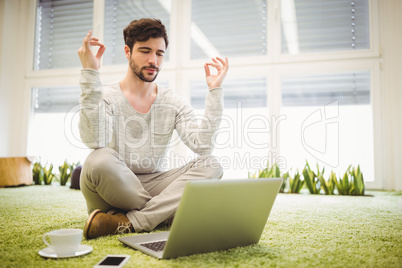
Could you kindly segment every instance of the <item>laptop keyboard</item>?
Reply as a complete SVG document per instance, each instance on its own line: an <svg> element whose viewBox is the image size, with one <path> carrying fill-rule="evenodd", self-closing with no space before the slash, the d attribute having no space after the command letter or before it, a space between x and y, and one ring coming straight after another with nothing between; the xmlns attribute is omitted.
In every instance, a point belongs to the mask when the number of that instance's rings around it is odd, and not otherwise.
<svg viewBox="0 0 402 268"><path fill-rule="evenodd" d="M148 248L152 250L157 252L162 251L163 251L164 248L166 244L166 240L162 241L159 241L147 243L140 244L140 245Z"/></svg>

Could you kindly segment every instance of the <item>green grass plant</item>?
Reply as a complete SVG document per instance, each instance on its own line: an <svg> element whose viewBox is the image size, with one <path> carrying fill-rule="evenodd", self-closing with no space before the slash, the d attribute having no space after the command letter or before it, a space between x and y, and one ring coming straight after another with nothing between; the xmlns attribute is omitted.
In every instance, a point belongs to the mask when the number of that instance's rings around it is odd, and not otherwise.
<svg viewBox="0 0 402 268"><path fill-rule="evenodd" d="M340 195L351 195L353 190L353 184L351 183L350 174L349 169L350 171L351 166L352 165L350 165L345 172L342 178L337 179L335 182L337 190Z"/></svg>
<svg viewBox="0 0 402 268"><path fill-rule="evenodd" d="M42 184L43 180L43 175L44 177L43 171L43 167L41 163L39 162L35 162L33 165L32 174L33 172L33 181L35 185L39 185Z"/></svg>
<svg viewBox="0 0 402 268"><path fill-rule="evenodd" d="M259 170L259 171L252 174L248 173L248 177L253 179L258 178L277 178L281 177L283 178L283 182L280 189L280 192L283 193L286 186L287 178L287 177L281 175L281 172L279 166L275 163L271 166L269 165L269 161L267 164L267 167L264 169Z"/></svg>
<svg viewBox="0 0 402 268"><path fill-rule="evenodd" d="M265 167L265 169L258 170L256 173L252 174L248 173L249 178L270 178L281 177L281 173L279 168L277 164L275 162L271 167L268 162L266 169Z"/></svg>
<svg viewBox="0 0 402 268"><path fill-rule="evenodd" d="M358 164L357 168L352 168L352 170L350 172L351 180L352 178L353 189L351 193L353 195L364 195L365 193L365 188L363 175L360 170L360 166Z"/></svg>
<svg viewBox="0 0 402 268"><path fill-rule="evenodd" d="M365 196L365 187L363 175L359 165L355 168L350 165L345 172L342 177L338 178L335 172L331 171L331 172L327 180L324 175L325 171L325 166L321 170L317 162L317 171L315 172L311 169L307 160L305 166L302 172L303 180L300 176L298 170L292 178L289 171L282 174L278 166L275 162L271 167L268 162L267 167L252 174L248 173L249 178L268 178L281 177L284 179L280 189L280 193L284 193L288 185L288 193L300 193L301 189L305 186L311 194L321 194L321 188L326 195L334 195L336 190L339 195L350 195Z"/></svg>
<svg viewBox="0 0 402 268"><path fill-rule="evenodd" d="M286 186L288 181L289 175L288 171L287 173L283 174L282 177L283 181L279 191L280 193L284 193L285 191Z"/></svg>
<svg viewBox="0 0 402 268"><path fill-rule="evenodd" d="M58 181L60 182L60 185L65 186L66 184L70 179L72 175L74 168L80 163L74 164L75 163L70 164L66 159L65 162L60 166L59 167Z"/></svg>
<svg viewBox="0 0 402 268"><path fill-rule="evenodd" d="M317 176L320 181L321 188L323 189L326 195L334 195L335 187L335 181L337 180L336 175L332 170L330 174L328 181L327 179L326 181L322 173L319 173Z"/></svg>
<svg viewBox="0 0 402 268"><path fill-rule="evenodd" d="M304 184L304 182L300 177L299 171L296 171L293 177L293 179L289 174L289 193L300 193L301 190Z"/></svg>
<svg viewBox="0 0 402 268"><path fill-rule="evenodd" d="M306 160L306 164L302 172L305 183L307 187L311 194L320 194L320 188L321 190L320 182L316 175L311 169L309 164Z"/></svg>
<svg viewBox="0 0 402 268"><path fill-rule="evenodd" d="M336 187L340 195L364 195L364 188L365 190L363 175L360 170L360 166L356 166L358 167L353 169L351 164L347 169L343 175L343 177L336 180L335 181Z"/></svg>
<svg viewBox="0 0 402 268"><path fill-rule="evenodd" d="M48 169L46 166L43 166L43 181L45 185L50 185L55 177L55 175L52 170L53 170L53 164L50 164Z"/></svg>

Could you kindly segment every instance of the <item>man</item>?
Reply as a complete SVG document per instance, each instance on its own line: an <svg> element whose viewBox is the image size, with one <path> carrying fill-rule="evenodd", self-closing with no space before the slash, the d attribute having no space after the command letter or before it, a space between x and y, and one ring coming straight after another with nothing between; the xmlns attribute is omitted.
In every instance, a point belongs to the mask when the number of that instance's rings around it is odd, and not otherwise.
<svg viewBox="0 0 402 268"><path fill-rule="evenodd" d="M213 151L213 135L219 126L223 109L223 90L221 86L229 67L227 59L216 58L204 65L208 90L204 118L199 122L195 120L192 108L172 91L159 86L154 82L161 68L168 43L168 39L165 27L158 19L142 19L131 22L123 31L125 44L124 52L129 64L125 76L118 82L102 86L99 77L100 61L106 47L89 31L78 51L83 68L81 72L80 84L82 91L80 99L81 108L79 127L82 140L90 149L95 149L87 158L82 169L80 185L87 204L89 216L84 228L84 236L88 239L116 233L150 231L161 223L171 221L178 206L187 180L208 179L220 179L224 173L217 160L209 154ZM200 156L194 160L179 168L166 171L160 170L165 160L167 146L171 140L174 128L185 144ZM99 48L96 55L91 51L92 45ZM211 74L210 67L217 69L217 74Z"/></svg>

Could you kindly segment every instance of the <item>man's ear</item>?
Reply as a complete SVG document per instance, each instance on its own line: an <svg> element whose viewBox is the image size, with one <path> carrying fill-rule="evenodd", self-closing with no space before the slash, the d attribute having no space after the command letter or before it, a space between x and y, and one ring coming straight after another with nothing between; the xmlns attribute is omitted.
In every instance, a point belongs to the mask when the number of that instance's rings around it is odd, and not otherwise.
<svg viewBox="0 0 402 268"><path fill-rule="evenodd" d="M124 49L125 55L128 60L130 59L131 50L130 49L126 44L124 47Z"/></svg>

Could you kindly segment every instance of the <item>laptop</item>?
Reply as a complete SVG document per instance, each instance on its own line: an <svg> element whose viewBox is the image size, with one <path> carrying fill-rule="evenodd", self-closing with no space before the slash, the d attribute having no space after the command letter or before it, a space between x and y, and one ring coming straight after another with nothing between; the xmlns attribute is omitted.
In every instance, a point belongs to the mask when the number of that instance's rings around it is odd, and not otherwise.
<svg viewBox="0 0 402 268"><path fill-rule="evenodd" d="M173 221L170 231L135 235L117 238L123 243L142 252L159 259L167 259L190 255L229 249L258 243L279 190L282 183L282 178L271 178L267 179L210 180L191 181L187 183Z"/></svg>

